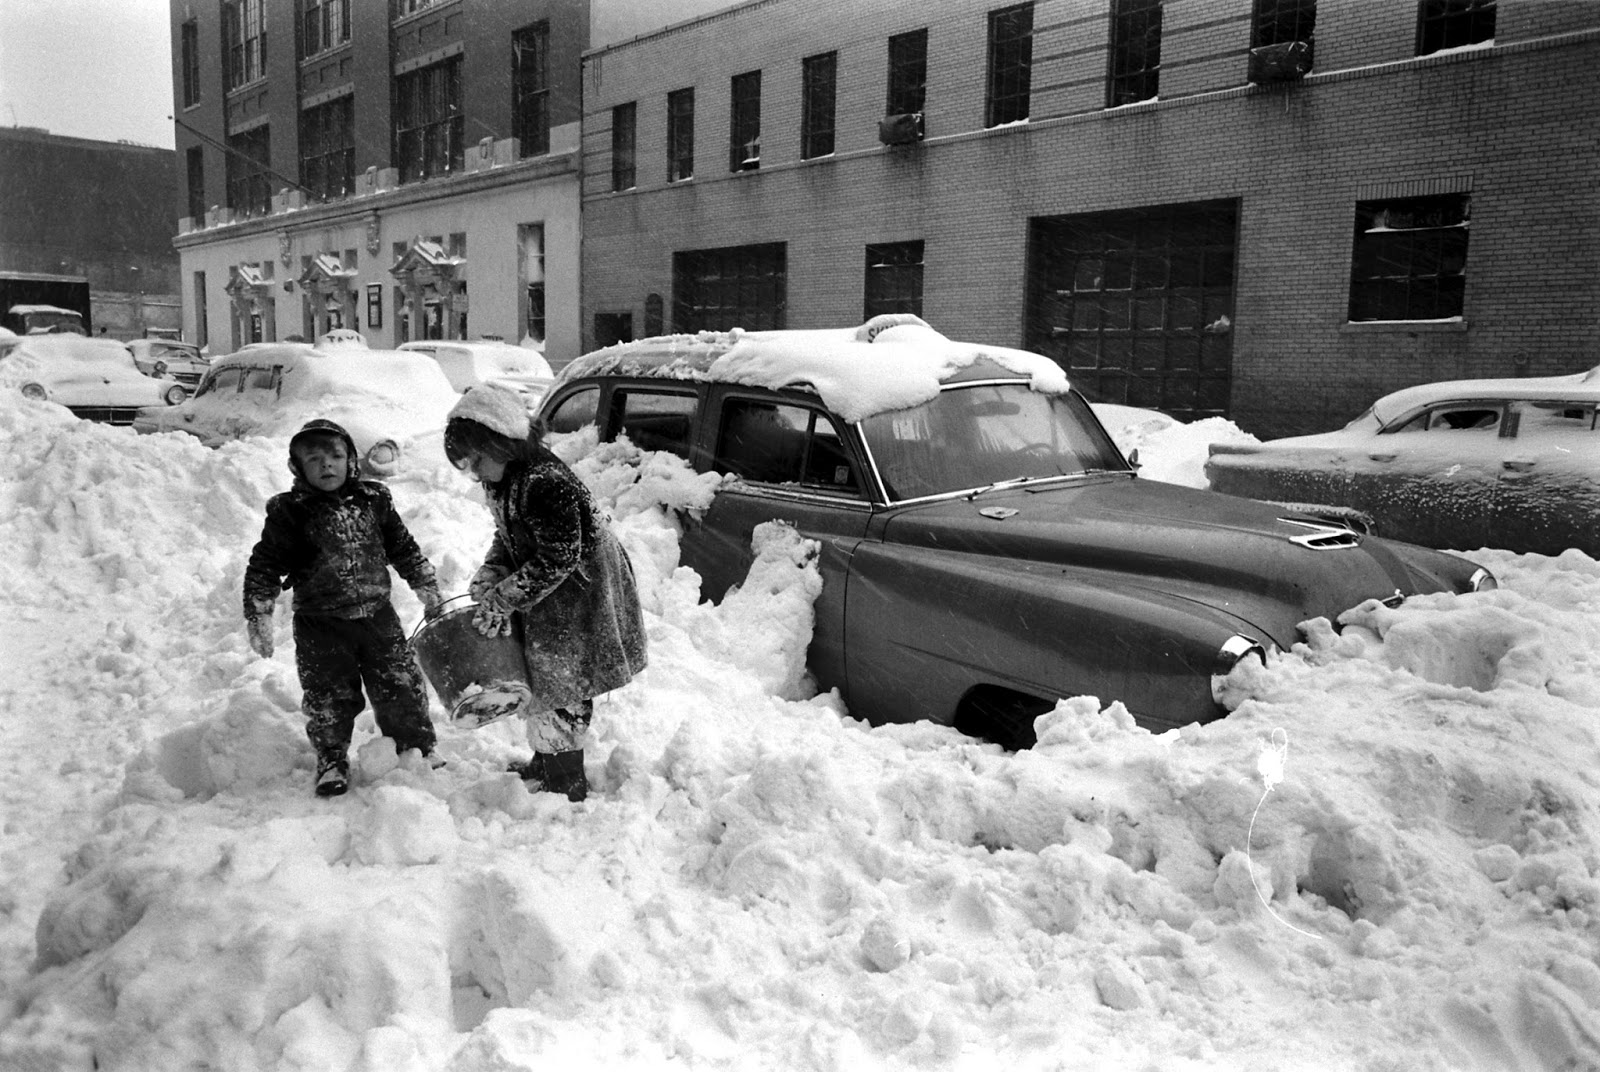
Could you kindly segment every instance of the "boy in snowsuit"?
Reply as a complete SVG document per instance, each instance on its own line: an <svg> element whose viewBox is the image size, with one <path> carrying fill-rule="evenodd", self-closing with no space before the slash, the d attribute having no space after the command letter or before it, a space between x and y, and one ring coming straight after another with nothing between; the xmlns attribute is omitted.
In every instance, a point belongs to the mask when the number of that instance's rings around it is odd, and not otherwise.
<svg viewBox="0 0 1600 1072"><path fill-rule="evenodd" d="M403 523L385 485L360 479L354 439L340 426L328 420L312 420L293 436L289 446L293 488L268 500L264 527L247 565L243 588L244 611L252 650L264 658L273 653L272 614L276 598L284 588L293 588L293 625L308 737L318 756L314 790L320 797L343 794L349 782L348 752L354 721L364 706L363 685L380 730L402 752L414 748L431 755L435 741L420 670L389 597L391 563L432 615L441 600L433 568Z"/></svg>

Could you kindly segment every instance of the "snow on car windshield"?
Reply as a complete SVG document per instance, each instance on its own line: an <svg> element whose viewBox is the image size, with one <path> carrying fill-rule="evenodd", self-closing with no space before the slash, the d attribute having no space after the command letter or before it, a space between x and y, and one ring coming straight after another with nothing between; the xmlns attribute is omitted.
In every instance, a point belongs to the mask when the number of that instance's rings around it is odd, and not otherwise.
<svg viewBox="0 0 1600 1072"><path fill-rule="evenodd" d="M1039 393L1018 382L949 387L921 405L871 416L860 426L891 498L902 500L971 490L1006 481L1074 476L1093 471L1129 471L1125 460L1077 395Z"/></svg>

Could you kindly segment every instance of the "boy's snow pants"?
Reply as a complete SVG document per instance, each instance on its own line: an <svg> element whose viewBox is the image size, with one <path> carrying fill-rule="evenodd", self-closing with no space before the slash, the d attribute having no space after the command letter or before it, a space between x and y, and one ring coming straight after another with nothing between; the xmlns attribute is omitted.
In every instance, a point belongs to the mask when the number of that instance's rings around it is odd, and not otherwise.
<svg viewBox="0 0 1600 1072"><path fill-rule="evenodd" d="M369 618L348 618L295 614L293 621L298 676L303 690L302 709L308 718L307 735L319 756L345 757L350 743L355 719L364 708L363 685L381 733L394 741L398 753L415 747L426 754L433 750L436 734L429 718L422 673L392 605L385 603Z"/></svg>

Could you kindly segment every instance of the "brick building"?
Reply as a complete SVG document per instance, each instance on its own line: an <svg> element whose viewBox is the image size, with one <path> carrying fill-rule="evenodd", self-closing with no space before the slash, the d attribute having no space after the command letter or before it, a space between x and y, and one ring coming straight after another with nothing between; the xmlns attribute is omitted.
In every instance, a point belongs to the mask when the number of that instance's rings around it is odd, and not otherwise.
<svg viewBox="0 0 1600 1072"><path fill-rule="evenodd" d="M176 180L174 151L124 142L113 142L57 135L35 127L0 127L0 190L5 194L0 219L0 274L89 286L89 330L119 339L139 338L150 332L176 333L180 325L179 260L171 245L178 221L172 205Z"/></svg>
<svg viewBox="0 0 1600 1072"><path fill-rule="evenodd" d="M1421 380L1567 372L1600 362L1600 78L1600 5L1576 0L1039 0L1033 3L757 0L584 54L582 319L588 345L662 331L846 325L879 311L914 310L949 335L1050 353L1093 398L1161 408L1180 416L1226 415L1262 437L1328 429L1348 420L1379 394Z"/></svg>
<svg viewBox="0 0 1600 1072"><path fill-rule="evenodd" d="M590 0L223 0L211 3L174 0L170 4L177 148L182 176L179 237L188 335L222 353L250 341L314 336L334 327L356 328L378 347L424 337L494 337L539 340L557 362L578 353L578 184L581 52L589 46Z"/></svg>

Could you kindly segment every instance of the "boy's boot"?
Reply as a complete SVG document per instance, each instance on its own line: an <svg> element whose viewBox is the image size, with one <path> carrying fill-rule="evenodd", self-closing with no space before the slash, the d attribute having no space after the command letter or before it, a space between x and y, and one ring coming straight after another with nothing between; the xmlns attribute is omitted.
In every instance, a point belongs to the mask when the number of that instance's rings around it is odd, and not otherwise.
<svg viewBox="0 0 1600 1072"><path fill-rule="evenodd" d="M583 761L582 749L558 753L535 753L526 766L515 763L512 767L528 785L529 791L544 791L564 794L573 803L586 799L588 787Z"/></svg>
<svg viewBox="0 0 1600 1072"><path fill-rule="evenodd" d="M348 788L349 768L347 758L342 754L319 755L314 785L316 795L320 797L330 797L344 794Z"/></svg>

